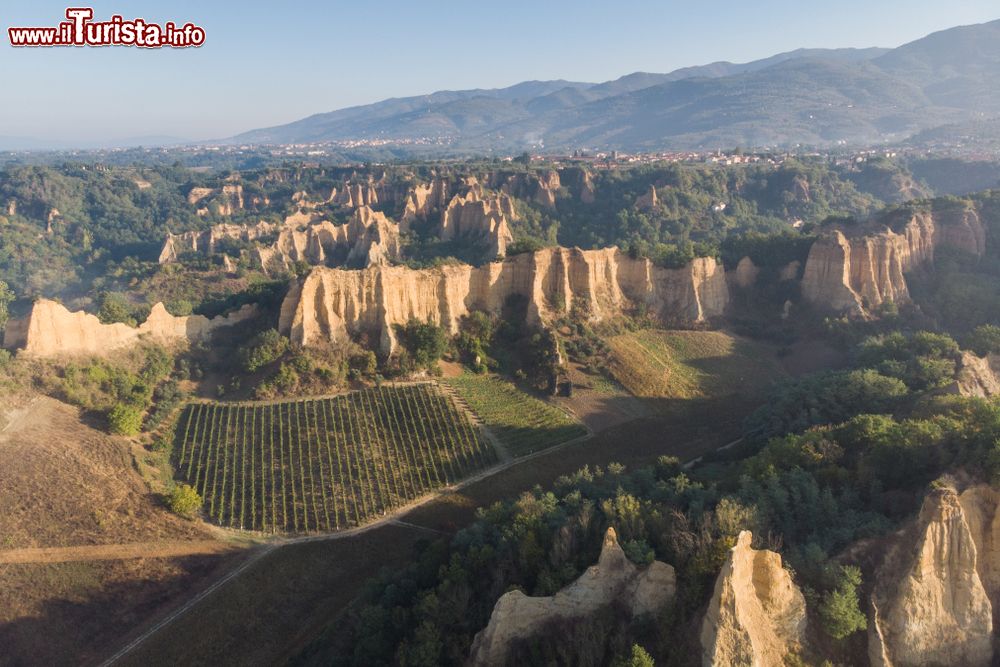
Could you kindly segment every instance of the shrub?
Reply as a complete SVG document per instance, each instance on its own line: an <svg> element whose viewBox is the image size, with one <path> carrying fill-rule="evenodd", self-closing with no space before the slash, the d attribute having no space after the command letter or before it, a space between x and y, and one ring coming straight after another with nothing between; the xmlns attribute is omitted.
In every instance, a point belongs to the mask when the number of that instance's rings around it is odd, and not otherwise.
<svg viewBox="0 0 1000 667"><path fill-rule="evenodd" d="M861 571L857 567L849 566L841 566L839 576L839 581L835 588L826 593L823 597L819 607L819 613L824 631L835 639L842 639L857 631L865 629L867 625L865 616L859 608L857 588L861 583Z"/></svg>
<svg viewBox="0 0 1000 667"><path fill-rule="evenodd" d="M613 662L613 667L654 667L655 663L653 659L647 651L641 646L637 644L633 644L629 655L620 657Z"/></svg>
<svg viewBox="0 0 1000 667"><path fill-rule="evenodd" d="M440 327L430 322L425 323L412 318L405 326L397 326L396 331L402 345L408 353L413 364L418 368L430 368L439 360L446 350L448 345L448 340L444 330Z"/></svg>
<svg viewBox="0 0 1000 667"><path fill-rule="evenodd" d="M181 516L188 517L193 517L202 504L202 498L194 488L186 484L179 484L170 493L168 497L168 505L171 511Z"/></svg>
<svg viewBox="0 0 1000 667"><path fill-rule="evenodd" d="M288 338L284 337L275 329L269 329L256 336L240 353L242 365L247 372L252 373L280 358L289 348L290 342Z"/></svg>
<svg viewBox="0 0 1000 667"><path fill-rule="evenodd" d="M968 337L966 341L966 346L981 357L991 354L1000 353L1000 327L992 325L982 325L975 328Z"/></svg>
<svg viewBox="0 0 1000 667"><path fill-rule="evenodd" d="M142 426L143 414L143 410L135 405L119 403L112 408L107 415L110 431L115 434L127 436L136 436L140 431Z"/></svg>

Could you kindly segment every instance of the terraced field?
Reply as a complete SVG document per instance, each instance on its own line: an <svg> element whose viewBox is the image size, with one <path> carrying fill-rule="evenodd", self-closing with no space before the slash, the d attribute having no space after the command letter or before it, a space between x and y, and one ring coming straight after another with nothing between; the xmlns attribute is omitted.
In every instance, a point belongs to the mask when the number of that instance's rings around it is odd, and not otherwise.
<svg viewBox="0 0 1000 667"><path fill-rule="evenodd" d="M186 407L179 419L174 453L176 475L197 489L204 500L204 511L211 520L226 527L269 532L329 531L358 525L406 504L428 492L456 482L496 461L496 452L448 395L433 384L368 389L333 398L258 404L195 403Z"/></svg>
<svg viewBox="0 0 1000 667"><path fill-rule="evenodd" d="M561 410L522 391L512 384L495 376L466 373L458 377L450 378L445 381L471 408L514 456L525 455L586 434L586 427Z"/></svg>
<svg viewBox="0 0 1000 667"><path fill-rule="evenodd" d="M735 394L745 394L763 389L783 373L771 350L762 345L721 332L691 331L670 331L646 329L618 335L607 340L612 352L609 367L614 378L633 394L645 398L687 399L696 398L712 398Z"/></svg>

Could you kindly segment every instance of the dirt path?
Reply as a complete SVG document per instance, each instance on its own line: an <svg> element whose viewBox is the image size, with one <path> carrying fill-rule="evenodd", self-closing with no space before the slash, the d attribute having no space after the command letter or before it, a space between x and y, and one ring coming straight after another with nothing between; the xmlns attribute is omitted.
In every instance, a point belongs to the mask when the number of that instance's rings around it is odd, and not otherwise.
<svg viewBox="0 0 1000 667"><path fill-rule="evenodd" d="M70 547L24 548L0 551L0 564L55 563L87 561L123 560L145 558L170 558L194 555L213 555L235 550L240 546L214 540L179 541L144 542L127 544L94 545Z"/></svg>

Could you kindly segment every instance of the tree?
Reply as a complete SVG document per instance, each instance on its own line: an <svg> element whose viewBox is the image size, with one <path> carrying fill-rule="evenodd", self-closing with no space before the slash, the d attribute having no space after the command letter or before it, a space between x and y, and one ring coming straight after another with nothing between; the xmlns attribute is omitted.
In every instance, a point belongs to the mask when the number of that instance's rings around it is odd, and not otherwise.
<svg viewBox="0 0 1000 667"><path fill-rule="evenodd" d="M254 337L247 346L240 351L241 362L245 371L252 373L280 358L289 348L290 344L289 339L283 336L275 329L269 329Z"/></svg>
<svg viewBox="0 0 1000 667"><path fill-rule="evenodd" d="M654 667L655 663L653 659L647 651L641 646L637 644L633 644L631 651L629 655L620 657L613 662L614 667Z"/></svg>
<svg viewBox="0 0 1000 667"><path fill-rule="evenodd" d="M440 327L430 322L425 323L412 318L405 326L397 326L396 331L402 345L417 368L429 368L435 365L447 349L448 340L444 330Z"/></svg>
<svg viewBox="0 0 1000 667"><path fill-rule="evenodd" d="M15 296L8 286L6 282L0 280L0 329L4 328L9 318L9 304L14 300Z"/></svg>
<svg viewBox="0 0 1000 667"><path fill-rule="evenodd" d="M140 431L142 426L143 410L137 406L129 404L119 403L110 410L107 416L111 433L127 436L136 436Z"/></svg>
<svg viewBox="0 0 1000 667"><path fill-rule="evenodd" d="M110 292L103 292L99 298L99 304L98 317L102 323L108 324L122 322L134 327L137 323L130 305L123 295Z"/></svg>
<svg viewBox="0 0 1000 667"><path fill-rule="evenodd" d="M987 324L976 327L967 338L966 342L966 346L981 357L991 354L1000 353L1000 327ZM2 311L0 311L0 318L2 318ZM0 326L2 326L2 320L0 320Z"/></svg>
<svg viewBox="0 0 1000 667"><path fill-rule="evenodd" d="M168 507L175 513L181 516L188 517L193 517L202 504L202 498L192 486L185 484L179 484L170 493L168 497Z"/></svg>
<svg viewBox="0 0 1000 667"><path fill-rule="evenodd" d="M835 587L824 595L819 606L819 613L825 632L835 639L842 639L858 631L866 628L866 618L860 609L857 590L861 583L862 577L860 569L853 566L841 566L838 577L839 581Z"/></svg>

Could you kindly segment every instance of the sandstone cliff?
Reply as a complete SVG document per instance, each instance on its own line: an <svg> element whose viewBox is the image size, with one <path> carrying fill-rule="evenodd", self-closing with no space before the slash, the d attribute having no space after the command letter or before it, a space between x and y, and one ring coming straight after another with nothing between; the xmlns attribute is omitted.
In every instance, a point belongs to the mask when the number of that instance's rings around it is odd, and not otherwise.
<svg viewBox="0 0 1000 667"><path fill-rule="evenodd" d="M210 319L199 315L176 317L170 314L161 302L154 305L147 320L136 328L122 323L104 324L95 316L81 311L71 312L59 303L47 300L38 300L27 317L10 322L4 334L4 348L20 349L23 354L40 357L56 356L66 354L98 354L133 344L143 339L164 343L187 342L202 339L215 329L236 324L256 316L256 307L248 305L231 314Z"/></svg>
<svg viewBox="0 0 1000 667"><path fill-rule="evenodd" d="M314 265L347 263L353 266L367 266L382 265L401 258L401 250L398 226L384 215L365 206L359 206L345 225L335 225L327 221L312 222L312 215L304 212L288 217L283 225L261 222L253 226L229 224L214 225L209 231L168 234L158 260L161 264L176 261L183 253L215 254L218 250L219 241L229 239L258 242L277 236L273 243L255 246L252 253L253 262L267 272L280 272L298 260Z"/></svg>
<svg viewBox="0 0 1000 667"><path fill-rule="evenodd" d="M805 599L784 568L779 554L768 550L751 549L752 536L749 531L742 531L718 577L712 598L701 628L702 664L706 666L737 665L768 667L784 664L784 658L803 642L806 625Z"/></svg>
<svg viewBox="0 0 1000 667"><path fill-rule="evenodd" d="M747 289L753 287L756 283L760 271L749 256L744 256L738 263L733 275L733 279L736 286L742 289Z"/></svg>
<svg viewBox="0 0 1000 667"><path fill-rule="evenodd" d="M1000 394L1000 377L996 374L1000 368L1000 357L992 354L982 358L969 351L963 351L955 381L949 389L952 393L956 393L963 396L971 396L987 398Z"/></svg>
<svg viewBox="0 0 1000 667"><path fill-rule="evenodd" d="M559 172L554 170L546 170L535 172L496 172L489 174L485 177L485 183L488 187L517 198L532 201L537 204L550 209L556 209L556 196L562 185Z"/></svg>
<svg viewBox="0 0 1000 667"><path fill-rule="evenodd" d="M427 219L433 212L443 209L447 203L449 194L451 190L450 182L443 178L435 178L430 183L415 185L407 195L400 224L402 229L406 231L409 225L416 220Z"/></svg>
<svg viewBox="0 0 1000 667"><path fill-rule="evenodd" d="M218 243L225 239L252 241L263 238L274 233L279 229L278 225L261 221L256 225L221 224L213 226L210 230L202 232L192 231L179 234L168 234L160 253L158 261L162 264L175 261L184 253L213 254L217 251Z"/></svg>
<svg viewBox="0 0 1000 667"><path fill-rule="evenodd" d="M649 190L644 194L638 197L635 202L635 207L641 210L648 211L656 208L659 204L658 196L654 185L650 185Z"/></svg>
<svg viewBox="0 0 1000 667"><path fill-rule="evenodd" d="M698 258L682 269L659 268L646 259L635 259L615 248L592 250L551 248L476 267L459 264L419 270L398 266L374 267L359 271L318 268L290 289L283 302L279 327L295 344L305 345L367 332L379 345L381 353L388 354L395 348L394 324L404 324L412 318L433 322L456 334L460 318L474 309L500 314L508 297L515 294L528 297L528 323L539 324L563 313L555 307L568 309L577 304L586 308L594 320L605 319L639 304L664 322L695 323L723 315L729 298L723 267L712 258Z"/></svg>
<svg viewBox="0 0 1000 667"><path fill-rule="evenodd" d="M960 213L946 216L935 216L925 212L916 212L898 233L886 227L869 234L849 236L839 229L829 231L814 243L809 253L801 284L803 298L824 309L862 315L887 302L903 303L910 298L905 274L933 261L935 249L940 246L951 246L981 257L985 249L985 230L975 210L967 209Z"/></svg>
<svg viewBox="0 0 1000 667"><path fill-rule="evenodd" d="M513 202L509 196L503 193L491 196L485 195L482 189L477 186L472 188L464 195L456 195L449 203L442 214L438 235L441 240L461 239L481 243L487 246L490 257L501 257L505 255L508 244L514 240L508 222L515 217Z"/></svg>
<svg viewBox="0 0 1000 667"><path fill-rule="evenodd" d="M379 198L377 189L375 183L348 183L343 184L340 188L334 188L329 199L330 202L339 205L350 208L371 207L379 203Z"/></svg>
<svg viewBox="0 0 1000 667"><path fill-rule="evenodd" d="M926 498L917 523L886 557L878 572L872 603L877 612L869 628L869 658L873 665L888 667L909 667L954 664L978 666L990 665L992 658L992 607L981 577L977 545L958 494L951 488L934 489ZM968 504L976 504L979 499L969 496Z"/></svg>
<svg viewBox="0 0 1000 667"><path fill-rule="evenodd" d="M204 201L206 205L197 209L197 215L207 215L211 209L220 216L231 216L236 211L244 209L243 187L238 184L228 184L219 189L200 187L191 188L186 199L190 205L194 206Z"/></svg>
<svg viewBox="0 0 1000 667"><path fill-rule="evenodd" d="M674 568L657 560L643 568L637 567L628 560L618 543L615 530L609 527L597 565L591 567L577 580L551 597L530 597L519 591L511 591L502 596L496 604L487 627L476 635L471 650L470 664L486 666L504 665L512 642L529 638L544 630L545 625L553 621L583 618L611 604L624 605L632 618L660 610L673 599L676 588Z"/></svg>
<svg viewBox="0 0 1000 667"><path fill-rule="evenodd" d="M310 224L302 228L289 224L283 227L273 245L255 248L255 263L268 272L283 271L296 261L304 261L312 265L341 264L364 267L382 265L401 258L401 250L398 226L384 215L365 206L356 209L348 223L341 225L335 225L327 221Z"/></svg>

